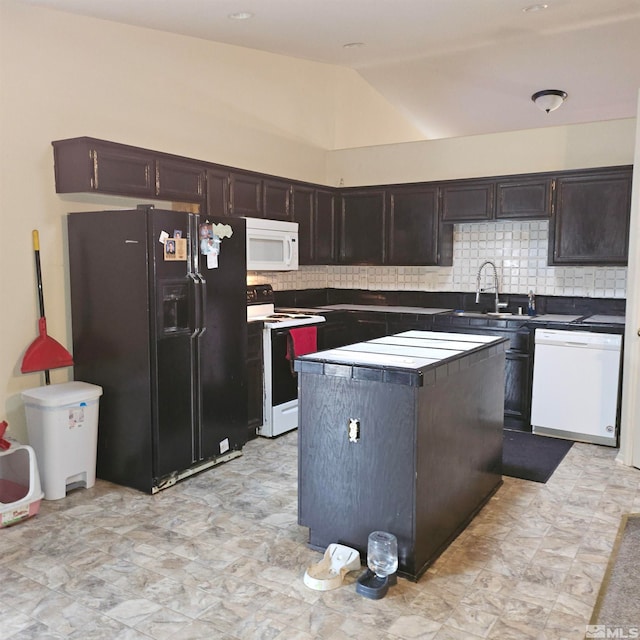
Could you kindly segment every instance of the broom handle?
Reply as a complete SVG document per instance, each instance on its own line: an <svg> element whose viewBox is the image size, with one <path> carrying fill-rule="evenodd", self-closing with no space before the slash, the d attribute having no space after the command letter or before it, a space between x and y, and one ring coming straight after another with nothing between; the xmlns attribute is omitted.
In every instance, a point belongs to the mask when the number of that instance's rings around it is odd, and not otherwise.
<svg viewBox="0 0 640 640"><path fill-rule="evenodd" d="M39 234L38 230L32 230L33 247L35 256L35 260L37 281L39 305L40 317L45 317L44 301L41 266L40 255Z"/></svg>
<svg viewBox="0 0 640 640"><path fill-rule="evenodd" d="M43 318L45 317L44 301L41 266L40 255L39 234L38 230L33 230L32 233L33 246L35 259L38 293L40 317ZM44 370L45 378L45 384L50 385L50 374L49 370Z"/></svg>

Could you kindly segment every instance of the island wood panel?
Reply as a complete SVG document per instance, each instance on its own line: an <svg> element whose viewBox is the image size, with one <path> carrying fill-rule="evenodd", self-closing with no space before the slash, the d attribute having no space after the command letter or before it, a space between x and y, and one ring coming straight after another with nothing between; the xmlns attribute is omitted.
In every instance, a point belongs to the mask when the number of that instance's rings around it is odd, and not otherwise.
<svg viewBox="0 0 640 640"><path fill-rule="evenodd" d="M399 549L399 573L415 581L468 523L501 483L505 343L500 343L491 353L475 352L426 372L425 386L419 387L344 377L349 368L325 364L326 375L299 371L299 524L309 527L309 545L322 550L335 541L357 549L365 558L368 534L375 530L387 530L397 536ZM349 442L349 421L352 417L360 421L360 439L357 443Z"/></svg>
<svg viewBox="0 0 640 640"><path fill-rule="evenodd" d="M415 401L412 387L379 383L367 383L335 377L303 374L299 392L299 405L302 409L299 430L299 523L310 528L310 546L323 549L331 543L337 542L360 550L365 558L368 534L377 529L394 532L398 539L399 556L405 565L411 562L411 542L413 538L413 494L414 444L411 438L401 437L399 427L415 421ZM361 436L358 443L349 443L349 418L360 420Z"/></svg>

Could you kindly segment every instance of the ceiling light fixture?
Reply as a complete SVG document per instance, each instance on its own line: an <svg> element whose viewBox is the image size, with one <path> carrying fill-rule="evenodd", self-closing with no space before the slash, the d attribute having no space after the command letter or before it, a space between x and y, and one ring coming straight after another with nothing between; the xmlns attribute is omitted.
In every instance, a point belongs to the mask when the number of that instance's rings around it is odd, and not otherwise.
<svg viewBox="0 0 640 640"><path fill-rule="evenodd" d="M560 90L542 90L535 93L531 97L532 101L542 110L548 113L555 110L561 106L567 97L567 93Z"/></svg>
<svg viewBox="0 0 640 640"><path fill-rule="evenodd" d="M245 11L239 11L241 12L237 12L229 14L228 13L228 18L234 20L246 20L251 18L255 15L253 13Z"/></svg>
<svg viewBox="0 0 640 640"><path fill-rule="evenodd" d="M522 10L524 13L541 11L546 9L550 6L547 4L533 4L535 5L530 5L523 8Z"/></svg>

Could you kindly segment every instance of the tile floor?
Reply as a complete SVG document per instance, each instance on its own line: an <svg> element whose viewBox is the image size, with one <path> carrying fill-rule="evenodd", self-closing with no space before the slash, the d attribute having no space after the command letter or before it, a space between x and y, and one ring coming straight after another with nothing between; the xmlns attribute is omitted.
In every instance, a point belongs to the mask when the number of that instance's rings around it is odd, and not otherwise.
<svg viewBox="0 0 640 640"><path fill-rule="evenodd" d="M322 555L305 547L307 530L297 525L296 459L297 436L295 432L273 440L258 439L247 444L243 456L152 496L97 480L95 488L74 490L60 501L43 501L39 516L0 531L0 638L39 640L63 638L118 640L265 639L274 640L419 639L426 640L523 639L583 639L623 512L640 512L640 472L615 463L615 449L576 443L546 485L506 477L499 491L417 584L401 579L382 601L367 600L354 592L355 572L348 575L344 587L327 593L310 590L301 582L306 566L319 561Z"/></svg>

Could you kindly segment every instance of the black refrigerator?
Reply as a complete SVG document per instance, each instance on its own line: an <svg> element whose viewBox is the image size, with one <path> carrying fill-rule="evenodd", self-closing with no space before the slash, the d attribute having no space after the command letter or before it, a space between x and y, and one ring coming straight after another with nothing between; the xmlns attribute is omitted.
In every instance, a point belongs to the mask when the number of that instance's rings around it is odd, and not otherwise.
<svg viewBox="0 0 640 640"><path fill-rule="evenodd" d="M104 389L99 405L97 477L154 494L183 478L240 455L247 438L246 297L246 226L243 218L214 219L187 212L162 210L142 205L133 210L71 213L67 215L74 366L74 379L99 385Z"/></svg>

